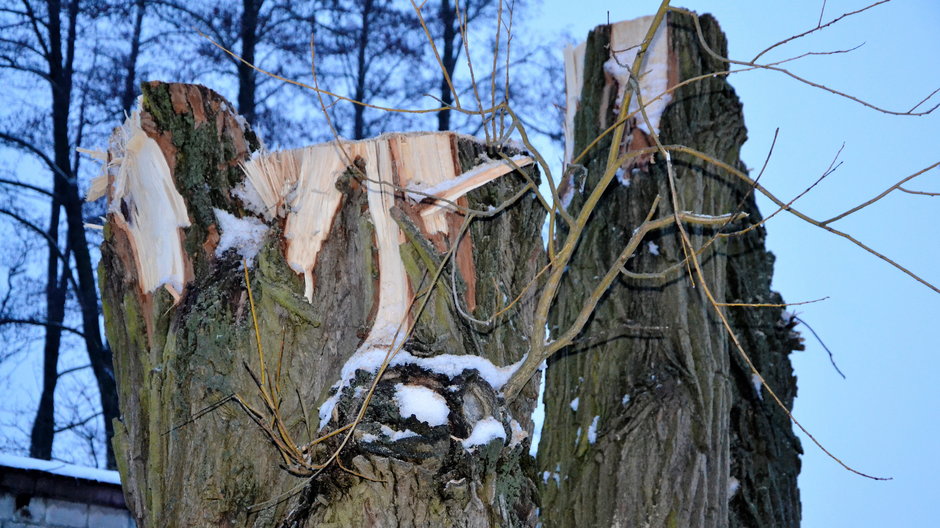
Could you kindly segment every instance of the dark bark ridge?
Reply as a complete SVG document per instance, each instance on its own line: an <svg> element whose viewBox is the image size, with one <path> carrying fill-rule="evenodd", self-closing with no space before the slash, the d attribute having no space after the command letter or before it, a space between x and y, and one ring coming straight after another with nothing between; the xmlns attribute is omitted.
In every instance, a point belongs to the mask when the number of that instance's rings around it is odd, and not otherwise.
<svg viewBox="0 0 940 528"><path fill-rule="evenodd" d="M578 341L549 361L546 383L546 423L553 425L543 433L538 457L544 526L651 526L656 527L797 526L801 515L797 486L800 446L783 411L761 395L700 288L694 288L684 265L659 281L621 277L600 303ZM651 162L626 166L627 185L612 184L598 206L562 285L549 327L554 332L568 327L596 282L621 251L633 228L641 224L657 194L662 197L656 217L673 214L664 160L657 153ZM723 76L679 87L662 116L660 138L664 145L685 145L740 168L739 150L746 137L740 101ZM770 290L773 257L763 248L764 232L759 228L740 238L719 239L700 258L705 279L719 302L780 303L780 296ZM749 355L789 407L796 392L788 354L798 345L777 308L725 308ZM712 216L744 210L752 223L760 219L751 190L731 176L688 155L672 153L680 209ZM575 155L615 120L612 80L603 67L609 56L610 26L600 26L589 35L585 49L583 88L575 121ZM702 50L690 18L671 12L667 16L670 84L727 68ZM653 272L681 262L684 256L675 227L653 232L626 268L634 272ZM608 138L584 161L587 177L582 194L575 193L569 209L575 215L604 170L610 142ZM713 17L702 16L703 29L710 48L726 54L726 41ZM625 149L649 145L633 120L627 127ZM694 247L700 247L717 232L713 229L686 227Z"/></svg>
<svg viewBox="0 0 940 528"><path fill-rule="evenodd" d="M250 206L231 193L246 178L239 166L260 143L219 95L199 86L152 83L143 85L142 127L166 155L176 189L185 201L191 225L180 229L186 262L186 283L178 302L162 287L149 294L140 289L133 242L125 231L108 221L101 266L106 329L113 345L122 409L115 442L129 507L141 526L192 525L261 526L529 526L534 524L536 499L526 436L515 431L529 432L537 385L532 384L508 409L480 368L444 373L421 362L444 354L474 356L499 367L513 364L525 354L534 305L529 297L491 327L479 328L455 310L454 296L478 318L495 312L533 277L543 259L539 234L543 213L529 192L500 214L474 221L461 241L455 278L447 265L434 289L426 290L448 247L456 241L463 216L449 213L446 232L429 234L420 223L419 207L396 192L395 215L404 240L399 249L411 293L431 296L402 354L416 360L392 366L379 383L364 418L338 460L344 467L373 479L357 477L333 465L314 480L302 480L285 471L285 462L259 427L232 401L202 416L198 412L236 393L255 409L263 409L255 383L260 367L239 256L233 250L216 257L220 231L215 208L242 218L254 217ZM343 366L368 337L374 319L382 270L375 223L359 169L372 161L358 158L335 183L342 196L314 267L312 301L304 298L304 279L286 263L283 219L267 220L268 233L249 273L268 375L280 386L279 409L290 435L301 445L352 420L374 375L362 369L341 385ZM399 385L425 388L441 398L448 410L446 423L435 426L399 411ZM480 210L501 204L524 188L527 179L514 171L470 192L457 203ZM458 169L466 171L500 155L469 139L448 135ZM481 417L490 417L502 426L504 438L466 448L463 443ZM320 462L337 444L341 434L311 450L310 463ZM322 424L316 409L339 390L338 403ZM417 433L396 440L388 431Z"/></svg>

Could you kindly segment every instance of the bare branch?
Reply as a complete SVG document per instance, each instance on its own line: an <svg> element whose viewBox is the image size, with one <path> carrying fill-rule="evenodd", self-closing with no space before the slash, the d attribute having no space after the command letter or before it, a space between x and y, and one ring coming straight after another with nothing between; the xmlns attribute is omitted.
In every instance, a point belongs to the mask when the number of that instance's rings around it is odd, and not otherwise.
<svg viewBox="0 0 940 528"><path fill-rule="evenodd" d="M0 184L8 185L25 188L45 195L50 197L54 197L54 193L44 188L33 185L19 181L0 178Z"/></svg>
<svg viewBox="0 0 940 528"><path fill-rule="evenodd" d="M827 225L852 214L878 201L896 189L913 194L924 194L931 195L931 193L913 192L900 187L905 183L939 166L940 162L937 162L901 180L884 191L875 197L843 213L824 221L820 224Z"/></svg>
<svg viewBox="0 0 940 528"><path fill-rule="evenodd" d="M54 328L69 332L78 336L84 338L84 333L78 329L67 326L63 324L36 319L26 318L0 317L0 325L12 324L17 325L25 325L40 326L50 328Z"/></svg>
<svg viewBox="0 0 940 528"><path fill-rule="evenodd" d="M882 113L901 116L921 116L930 114L940 106L940 102L924 112L900 111L895 111L880 107L862 99L801 77L783 68L770 65L761 65L753 62L737 61L724 57L710 48L704 37L698 15L691 11L680 8L671 8L672 10L686 14L693 18L701 46L708 54L717 60L727 63L747 66L780 72L802 83L850 100ZM939 88L930 95L940 92ZM926 99L914 107L915 108L923 103ZM881 0L885 2L890 0Z"/></svg>
<svg viewBox="0 0 940 528"><path fill-rule="evenodd" d="M54 433L56 434L70 430L79 427L83 426L89 422L97 418L103 414L101 412L97 412L78 421L70 423L64 426L55 428Z"/></svg>
<svg viewBox="0 0 940 528"><path fill-rule="evenodd" d="M900 186L897 189L903 192L911 194L929 196L940 196L940 193L934 192L917 191L908 189Z"/></svg>
<svg viewBox="0 0 940 528"><path fill-rule="evenodd" d="M0 132L0 141L6 142L19 147L35 155L52 171L54 175L63 179L66 183L71 184L72 180L71 176L67 174L50 158L41 150L29 141L9 133L5 132Z"/></svg>
<svg viewBox="0 0 940 528"><path fill-rule="evenodd" d="M725 170L753 186L773 202L799 218L811 224L848 240L862 249L883 260L939 294L940 289L898 263L868 246L850 235L820 222L797 210L788 206L765 188L753 180L745 173L725 163L699 151L680 145L669 145L664 147L672 151L685 153L706 161Z"/></svg>
<svg viewBox="0 0 940 528"><path fill-rule="evenodd" d="M750 62L754 63L762 56L771 50L775 48L801 38L832 25L850 16L863 12L876 6L892 0L881 0L855 11L846 13L822 25L822 19L826 4L824 0L820 13L819 21L816 27L799 34L790 37L774 44L765 49L757 54Z"/></svg>
<svg viewBox="0 0 940 528"><path fill-rule="evenodd" d="M30 230L38 234L42 237L49 243L50 247L55 247L57 257L63 262L64 270L69 270L67 276L69 284L74 288L74 291L79 291L78 286L70 271L71 269L68 255L60 250L55 240L44 230L18 213L5 208L0 208L0 214L8 216L12 218Z"/></svg>

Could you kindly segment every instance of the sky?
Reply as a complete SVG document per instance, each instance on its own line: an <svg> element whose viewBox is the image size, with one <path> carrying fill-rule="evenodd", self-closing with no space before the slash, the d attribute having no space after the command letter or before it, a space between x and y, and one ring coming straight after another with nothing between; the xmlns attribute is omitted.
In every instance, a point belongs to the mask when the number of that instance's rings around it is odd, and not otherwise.
<svg viewBox="0 0 940 528"><path fill-rule="evenodd" d="M940 368L937 333L940 296L857 246L784 213L768 222L768 245L777 258L773 285L789 303L829 297L825 302L790 308L819 333L847 377L844 381L830 365L826 352L805 328L806 351L791 355L799 384L794 414L813 435L844 462L866 473L894 478L886 483L869 480L845 471L801 434L805 455L800 480L804 527L915 526L936 525L940 468L940 385L934 379ZM940 112L926 117L890 116L796 82L778 73L765 71L736 74L729 79L743 102L749 138L741 154L747 166L760 168L778 126L779 137L762 184L786 202L799 194L824 172L844 142L840 168L793 206L819 220L829 218L873 197L903 178L940 160ZM830 51L863 45L852 53L809 57L788 65L794 73L889 109L905 111L940 86L940 1L903 0L881 5L847 19L811 37L778 48L764 57L770 62L812 51ZM852 216L833 224L936 285L940 283L940 246L935 228L940 222L940 198L896 193ZM768 45L817 26L823 1L686 1L672 4L715 16L728 37L730 59L749 60ZM660 1L545 0L533 24L549 34L566 32L581 41L599 23L625 20L655 13ZM824 22L870 3L856 0L826 2ZM934 169L907 185L909 189L940 192L940 170ZM758 203L765 214L775 209L765 198Z"/></svg>

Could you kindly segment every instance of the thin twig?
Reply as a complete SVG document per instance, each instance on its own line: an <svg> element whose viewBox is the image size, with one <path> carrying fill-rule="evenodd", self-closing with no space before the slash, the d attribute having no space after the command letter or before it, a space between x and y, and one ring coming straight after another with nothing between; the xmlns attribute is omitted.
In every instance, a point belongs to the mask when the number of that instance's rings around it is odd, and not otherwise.
<svg viewBox="0 0 940 528"><path fill-rule="evenodd" d="M824 349L828 353L830 361L833 367L840 376L844 379L847 377L844 374L834 361L834 356L830 349L826 345L821 338L810 325L800 318L796 316L793 316L793 319L806 326Z"/></svg>

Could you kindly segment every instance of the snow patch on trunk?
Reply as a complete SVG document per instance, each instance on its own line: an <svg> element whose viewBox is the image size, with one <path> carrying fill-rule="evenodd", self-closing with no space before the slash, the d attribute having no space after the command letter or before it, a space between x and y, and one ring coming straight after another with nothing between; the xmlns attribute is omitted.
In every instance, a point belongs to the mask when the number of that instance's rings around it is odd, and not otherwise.
<svg viewBox="0 0 940 528"><path fill-rule="evenodd" d="M490 416L476 422L469 437L461 441L465 450L480 445L485 445L496 439L506 439L505 430L501 422Z"/></svg>
<svg viewBox="0 0 940 528"><path fill-rule="evenodd" d="M758 400L763 401L763 397L762 393L763 385L761 378L757 373L751 373L751 382Z"/></svg>
<svg viewBox="0 0 940 528"><path fill-rule="evenodd" d="M597 428L599 420L599 416L595 416L593 419L591 424L588 429L587 433L587 437L590 444L595 444L597 437Z"/></svg>
<svg viewBox="0 0 940 528"><path fill-rule="evenodd" d="M523 429L517 420L511 418L510 423L511 437L509 447L514 447L521 443L524 440L529 437L528 433Z"/></svg>
<svg viewBox="0 0 940 528"><path fill-rule="evenodd" d="M431 357L417 357L402 349L389 360L389 367L396 367L406 365L414 365L429 371L452 378L459 376L465 371L475 371L496 391L500 390L525 360L525 356L516 363L500 368L481 356L444 354ZM339 381L332 387L336 392L321 405L319 413L321 430L330 420L336 405L344 389L351 383L357 371L361 370L372 374L376 373L389 354L388 348L371 347L366 349L360 348L342 367Z"/></svg>
<svg viewBox="0 0 940 528"><path fill-rule="evenodd" d="M257 218L251 217L238 218L222 209L214 209L219 228L221 232L220 240L215 252L217 258L230 249L234 248L250 267L261 248L268 230L267 225Z"/></svg>
<svg viewBox="0 0 940 528"><path fill-rule="evenodd" d="M396 391L394 398L399 408L399 413L404 419L413 416L418 420L424 422L433 427L447 424L450 411L444 397L427 387L420 385L398 383L394 386Z"/></svg>

